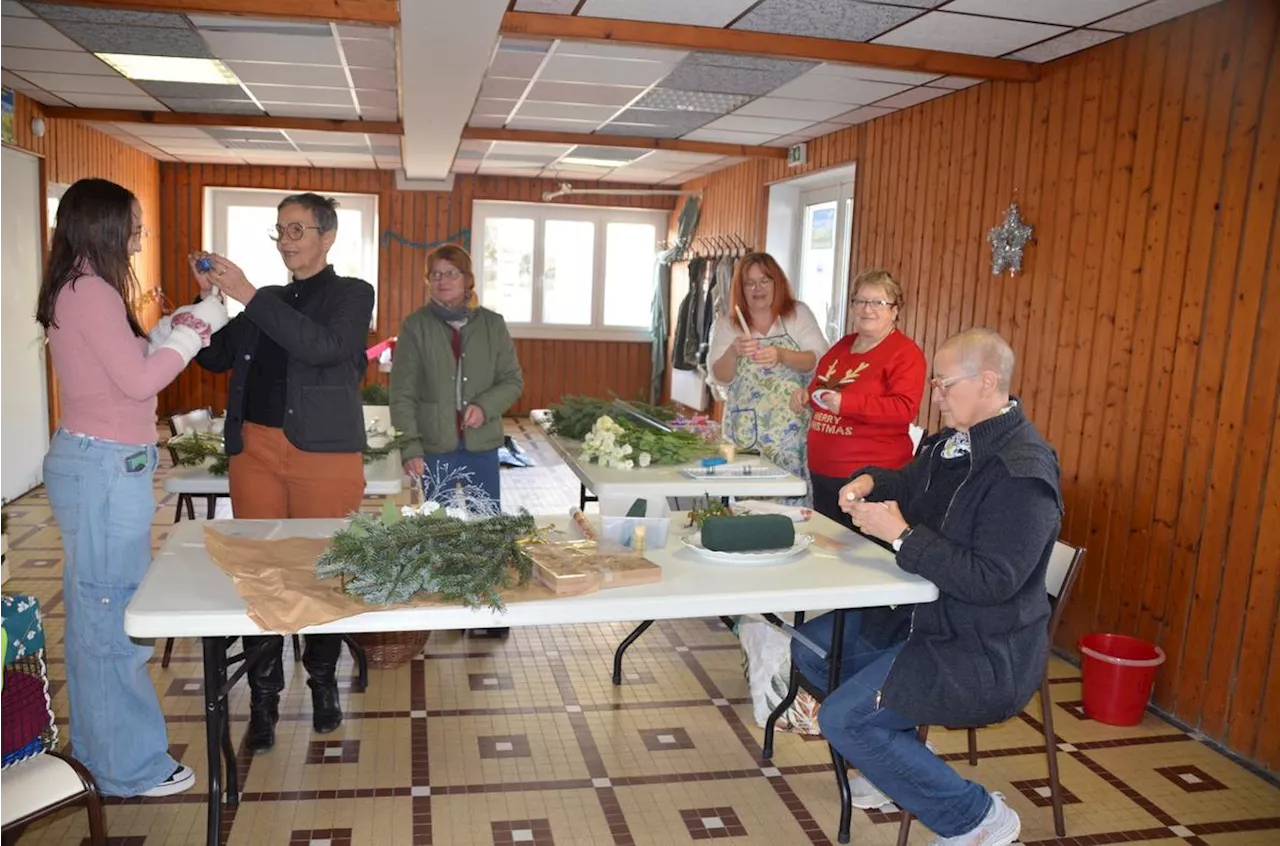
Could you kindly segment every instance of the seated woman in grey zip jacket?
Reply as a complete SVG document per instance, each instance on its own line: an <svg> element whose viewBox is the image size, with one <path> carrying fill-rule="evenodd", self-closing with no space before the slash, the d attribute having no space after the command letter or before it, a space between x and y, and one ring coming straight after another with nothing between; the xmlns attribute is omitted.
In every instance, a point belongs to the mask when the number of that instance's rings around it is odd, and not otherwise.
<svg viewBox="0 0 1280 846"><path fill-rule="evenodd" d="M503 316L479 306L474 295L476 283L471 256L460 246L446 245L434 250L427 258L428 303L405 318L398 337L390 381L390 405L392 425L403 433L401 454L407 474L423 478L424 493L429 499L455 487L458 481L482 490L496 504L500 499L498 447L503 443L502 415L520 398L524 378Z"/></svg>

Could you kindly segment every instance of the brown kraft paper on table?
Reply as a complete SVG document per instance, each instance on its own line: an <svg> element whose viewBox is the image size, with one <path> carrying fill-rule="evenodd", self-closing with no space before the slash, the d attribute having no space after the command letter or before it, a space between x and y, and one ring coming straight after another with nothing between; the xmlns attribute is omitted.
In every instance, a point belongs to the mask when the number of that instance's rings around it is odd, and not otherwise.
<svg viewBox="0 0 1280 846"><path fill-rule="evenodd" d="M205 547L212 560L231 577L237 592L247 603L249 617L263 630L283 634L293 634L304 628L371 611L411 607L456 606L464 603L424 597L396 605L369 605L345 593L340 578L321 580L315 576L315 562L331 543L331 538L287 538L266 540L229 536L205 526L204 532ZM498 594L506 604L551 599L564 595L540 583L538 574L546 565L535 565L535 577L526 586L502 589ZM642 583L634 577L627 579L597 575L595 585L574 593L588 593L600 588ZM613 573L623 570L612 559L623 558L632 563L644 560L629 556L596 556L603 567ZM545 558L540 548L555 549L532 543L524 549L536 560ZM657 575L641 577L646 581L658 581L661 575L659 566L645 562Z"/></svg>

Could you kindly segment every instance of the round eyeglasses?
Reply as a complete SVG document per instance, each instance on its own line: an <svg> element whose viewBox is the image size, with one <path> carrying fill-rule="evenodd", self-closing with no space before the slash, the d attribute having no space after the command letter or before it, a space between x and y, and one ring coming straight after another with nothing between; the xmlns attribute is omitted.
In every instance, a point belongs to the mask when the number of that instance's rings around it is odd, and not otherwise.
<svg viewBox="0 0 1280 846"><path fill-rule="evenodd" d="M310 226L302 224L298 222L292 222L282 227L278 224L273 227L268 236L274 241L279 241L286 237L292 241L298 241L303 238L307 230L314 229L318 231L322 231L320 226Z"/></svg>

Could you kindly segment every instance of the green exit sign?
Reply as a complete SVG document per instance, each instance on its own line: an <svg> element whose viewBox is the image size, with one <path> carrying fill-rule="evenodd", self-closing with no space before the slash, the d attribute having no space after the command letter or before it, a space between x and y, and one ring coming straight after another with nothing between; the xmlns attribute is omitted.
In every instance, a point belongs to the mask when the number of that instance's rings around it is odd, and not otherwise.
<svg viewBox="0 0 1280 846"><path fill-rule="evenodd" d="M802 142L788 148L787 163L789 167L795 167L805 164L807 160L807 144Z"/></svg>

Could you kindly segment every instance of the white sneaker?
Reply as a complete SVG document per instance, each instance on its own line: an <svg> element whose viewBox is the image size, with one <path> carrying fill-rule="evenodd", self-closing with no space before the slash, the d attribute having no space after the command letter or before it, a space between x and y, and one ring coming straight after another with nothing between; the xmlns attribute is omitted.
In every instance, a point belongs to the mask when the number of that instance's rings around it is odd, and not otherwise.
<svg viewBox="0 0 1280 846"><path fill-rule="evenodd" d="M1002 794L993 791L991 808L978 826L966 833L952 837L936 837L930 842L930 846L1008 846L1018 840L1021 830L1021 822L1017 813L1007 805Z"/></svg>
<svg viewBox="0 0 1280 846"><path fill-rule="evenodd" d="M873 810L892 804L892 800L872 784L868 779L860 775L850 780L851 796L851 803L853 807L865 810Z"/></svg>
<svg viewBox="0 0 1280 846"><path fill-rule="evenodd" d="M157 798L172 795L186 791L195 785L195 774L193 769L180 763L178 768L164 781L147 791L143 792L141 796L151 798Z"/></svg>

